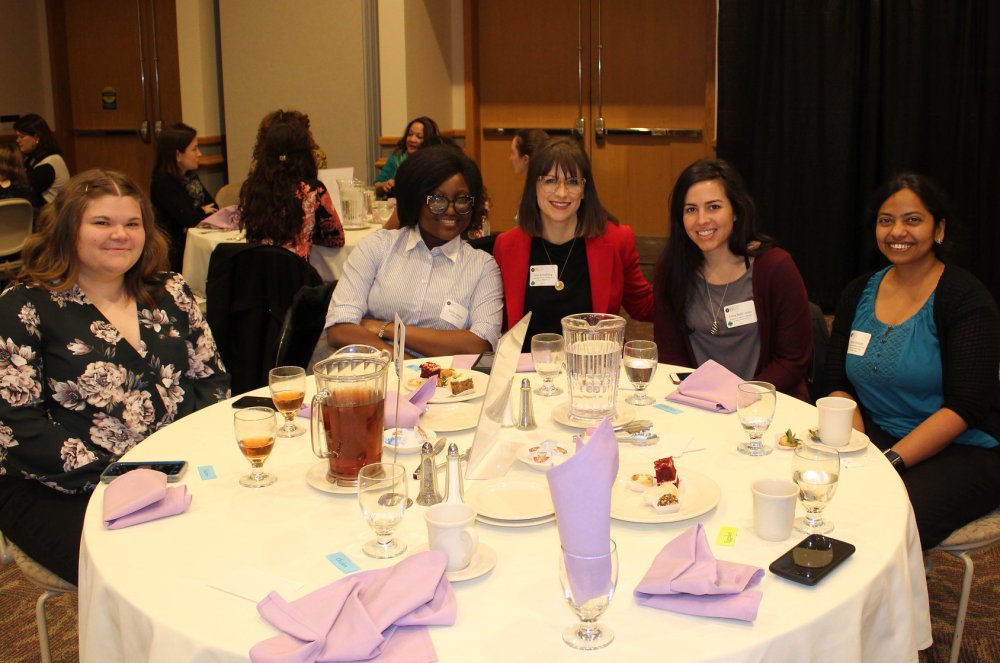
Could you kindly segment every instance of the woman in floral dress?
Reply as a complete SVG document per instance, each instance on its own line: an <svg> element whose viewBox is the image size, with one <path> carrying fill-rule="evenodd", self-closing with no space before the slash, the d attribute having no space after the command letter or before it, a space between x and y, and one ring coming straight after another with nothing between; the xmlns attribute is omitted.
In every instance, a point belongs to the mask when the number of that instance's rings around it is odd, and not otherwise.
<svg viewBox="0 0 1000 663"><path fill-rule="evenodd" d="M181 275L165 272L167 244L155 227L150 205L134 182L122 173L92 170L73 177L43 213L38 233L30 237L22 252L24 265L14 284L0 296L0 531L32 558L70 582L76 583L80 538L87 503L103 469L150 434L193 411L228 397L229 379L220 360L213 337Z"/></svg>

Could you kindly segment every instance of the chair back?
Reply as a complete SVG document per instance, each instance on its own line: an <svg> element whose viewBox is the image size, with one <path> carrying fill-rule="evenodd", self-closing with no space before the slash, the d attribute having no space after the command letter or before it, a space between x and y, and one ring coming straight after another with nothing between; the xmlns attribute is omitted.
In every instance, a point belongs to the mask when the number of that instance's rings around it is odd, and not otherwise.
<svg viewBox="0 0 1000 663"><path fill-rule="evenodd" d="M227 183L220 188L215 196L216 203L219 209L232 205L238 204L240 190L242 182L237 183Z"/></svg>
<svg viewBox="0 0 1000 663"><path fill-rule="evenodd" d="M222 243L215 248L210 259L206 286L207 306L206 318L213 332L223 361L232 379L232 392L236 394L267 385L267 373L273 367L286 314L301 286L319 286L323 281L314 267L291 251L277 246L236 243Z"/></svg>
<svg viewBox="0 0 1000 663"><path fill-rule="evenodd" d="M12 269L21 265L18 255L28 236L32 232L34 216L33 208L28 200L17 198L0 200L0 268Z"/></svg>
<svg viewBox="0 0 1000 663"><path fill-rule="evenodd" d="M286 314L275 358L275 366L299 366L308 370L308 365L315 347L324 329L327 312L336 281L316 286L304 286L299 290Z"/></svg>

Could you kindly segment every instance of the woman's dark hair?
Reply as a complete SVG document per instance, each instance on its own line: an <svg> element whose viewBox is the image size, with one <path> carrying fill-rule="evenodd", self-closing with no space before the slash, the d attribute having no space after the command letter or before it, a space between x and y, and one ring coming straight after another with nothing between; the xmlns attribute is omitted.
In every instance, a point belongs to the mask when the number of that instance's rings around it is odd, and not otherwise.
<svg viewBox="0 0 1000 663"><path fill-rule="evenodd" d="M327 169L327 158L325 153L316 143L311 132L311 123L308 115L299 111L278 109L266 115L260 122L252 153L250 170L252 170L260 159L266 136L271 126L277 123L285 123L299 126L307 133L317 169Z"/></svg>
<svg viewBox="0 0 1000 663"><path fill-rule="evenodd" d="M597 237L603 234L609 221L617 224L600 202L589 159L578 141L572 138L558 137L546 141L529 160L525 184L518 213L518 223L522 230L533 236L541 236L543 229L541 215L537 200L537 190L538 178L548 174L554 169L568 177L581 177L586 180L580 206L577 213L576 236L587 238Z"/></svg>
<svg viewBox="0 0 1000 663"><path fill-rule="evenodd" d="M240 224L246 231L247 240L251 243L260 243L266 239L279 246L293 241L301 230L303 215L300 190L302 182L316 180L317 169L307 131L299 125L290 123L274 123L266 134L259 161L241 187L239 201Z"/></svg>
<svg viewBox="0 0 1000 663"><path fill-rule="evenodd" d="M739 172L726 161L718 159L702 159L691 164L679 175L669 199L670 231L668 240L657 262L654 291L657 305L673 311L677 315L683 315L692 280L704 262L704 255L688 236L684 226L684 210L686 194L693 185L705 181L720 181L734 213L733 226L728 243L728 248L734 255L747 257L756 255L774 246L773 240L757 233L755 228L756 216L755 206Z"/></svg>
<svg viewBox="0 0 1000 663"><path fill-rule="evenodd" d="M38 138L39 142L35 150L28 157L28 164L33 165L49 156L62 153L57 140L44 118L36 114L27 114L16 120L12 126L15 131Z"/></svg>
<svg viewBox="0 0 1000 663"><path fill-rule="evenodd" d="M28 237L21 253L23 265L17 277L18 282L42 286L54 292L65 291L77 282L80 266L77 249L79 233L84 214L92 201L107 196L131 197L138 202L145 236L143 250L137 262L124 274L124 287L130 296L152 308L162 291L162 272L168 269L168 242L156 226L150 202L131 178L120 172L92 169L71 177L52 202L43 208L36 233Z"/></svg>
<svg viewBox="0 0 1000 663"><path fill-rule="evenodd" d="M551 138L549 134L540 129L519 129L515 134L517 149L519 156L528 156L529 160L540 147Z"/></svg>
<svg viewBox="0 0 1000 663"><path fill-rule="evenodd" d="M184 181L184 177L177 163L177 152L183 153L197 137L197 131L188 125L181 123L176 123L163 130L158 138L153 171L154 175L160 172L165 172L179 181Z"/></svg>
<svg viewBox="0 0 1000 663"><path fill-rule="evenodd" d="M865 219L877 221L878 211L888 198L904 189L912 191L920 200L933 217L935 231L942 222L947 222L948 226L955 230L955 218L945 191L926 175L912 172L905 172L892 175L873 192L866 208ZM954 258L954 251L956 243L954 241L940 244L934 242L931 248L938 259L946 262Z"/></svg>
<svg viewBox="0 0 1000 663"><path fill-rule="evenodd" d="M23 157L15 145L8 143L0 143L0 180L5 179L9 179L13 184L28 185L27 175L23 163Z"/></svg>
<svg viewBox="0 0 1000 663"><path fill-rule="evenodd" d="M401 137L394 148L394 153L402 154L407 152L406 140L412 126L416 123L421 123L423 126L423 139L424 141L437 136L441 133L437 123L431 118L424 116L420 116L409 121Z"/></svg>
<svg viewBox="0 0 1000 663"><path fill-rule="evenodd" d="M426 202L426 197L432 194L444 182L456 174L461 175L464 179L470 195L476 199L471 215L469 229L479 229L481 222L485 201L483 182L480 171L476 163L459 150L443 145L438 145L418 150L404 161L397 171L395 191L397 202L397 210L400 227L414 226L418 224L421 211Z"/></svg>

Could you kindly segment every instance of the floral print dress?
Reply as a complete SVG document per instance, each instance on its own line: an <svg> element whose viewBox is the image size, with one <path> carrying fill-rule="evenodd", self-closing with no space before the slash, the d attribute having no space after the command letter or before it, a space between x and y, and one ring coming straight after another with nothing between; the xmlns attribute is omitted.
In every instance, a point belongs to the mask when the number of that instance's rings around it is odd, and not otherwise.
<svg viewBox="0 0 1000 663"><path fill-rule="evenodd" d="M301 182L295 196L301 203L303 215L302 224L294 240L281 246L299 255L307 262L310 258L313 243L328 247L342 247L346 242L343 228L329 192L323 183L317 180ZM275 242L264 238L260 243L265 244L272 244Z"/></svg>
<svg viewBox="0 0 1000 663"><path fill-rule="evenodd" d="M229 381L210 330L181 275L165 274L164 289L153 309L137 301L140 330L140 350L136 350L87 298L77 285L58 293L41 286L13 285L0 296L0 476L29 478L66 493L89 492L95 486L103 469L147 436L190 412L229 397Z"/></svg>

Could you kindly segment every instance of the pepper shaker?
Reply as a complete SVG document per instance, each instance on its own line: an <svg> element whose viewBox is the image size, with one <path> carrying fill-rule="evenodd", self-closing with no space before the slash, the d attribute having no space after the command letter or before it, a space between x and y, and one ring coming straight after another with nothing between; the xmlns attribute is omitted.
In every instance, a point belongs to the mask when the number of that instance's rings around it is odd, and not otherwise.
<svg viewBox="0 0 1000 663"><path fill-rule="evenodd" d="M423 443L421 449L420 472L420 490L415 502L422 506L428 506L439 503L442 499L437 489L437 474L435 464L432 444L428 441Z"/></svg>

